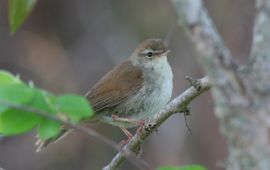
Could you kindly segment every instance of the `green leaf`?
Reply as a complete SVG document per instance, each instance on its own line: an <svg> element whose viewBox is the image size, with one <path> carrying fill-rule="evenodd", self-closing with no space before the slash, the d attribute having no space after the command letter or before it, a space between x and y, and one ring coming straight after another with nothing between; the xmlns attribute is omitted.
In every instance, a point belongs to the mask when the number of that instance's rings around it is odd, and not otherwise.
<svg viewBox="0 0 270 170"><path fill-rule="evenodd" d="M186 166L179 167L173 166L164 166L157 169L159 170L207 170L206 168L200 165L188 165Z"/></svg>
<svg viewBox="0 0 270 170"><path fill-rule="evenodd" d="M8 109L0 115L0 134L7 135L15 135L20 134L26 132L30 130L39 122L40 119L41 118L33 113L31 113L15 109Z"/></svg>
<svg viewBox="0 0 270 170"><path fill-rule="evenodd" d="M47 119L43 118L42 121L40 121L37 131L38 133L38 137L42 140L44 140L55 137L61 132L61 124L57 122Z"/></svg>
<svg viewBox="0 0 270 170"><path fill-rule="evenodd" d="M38 88L30 88L33 90L34 94L34 95L31 102L28 105L35 109L39 111L46 112L54 114L56 114L56 110L49 101L54 100L54 96L51 94L45 91Z"/></svg>
<svg viewBox="0 0 270 170"><path fill-rule="evenodd" d="M31 11L33 7L37 1L38 0L9 0L9 22L11 33L13 33L20 27L27 17Z"/></svg>
<svg viewBox="0 0 270 170"><path fill-rule="evenodd" d="M73 95L69 94L71 95L63 95L56 98L56 105L61 113L65 113L70 119L72 121L76 123L80 121L83 117L84 118L92 116L93 112L87 100L83 97L77 95Z"/></svg>
<svg viewBox="0 0 270 170"><path fill-rule="evenodd" d="M37 126L38 136L43 140L56 137L61 131L61 123L49 119L38 114L43 112L46 114L52 114L61 118L67 118L76 123L80 121L81 119L92 116L93 112L88 102L84 97L76 95L65 95L56 97L49 93L41 89L30 86L25 85L20 79L5 71L0 71L0 134L7 135L15 135L23 133L28 131ZM25 111L27 109L30 111Z"/></svg>
<svg viewBox="0 0 270 170"><path fill-rule="evenodd" d="M0 85L0 114L5 111L9 109L9 107L4 105L1 102L1 100L16 104L22 104L26 103L31 100L31 99L33 96L33 90L25 85L23 84L12 84L8 85Z"/></svg>
<svg viewBox="0 0 270 170"><path fill-rule="evenodd" d="M18 77L13 76L13 75L6 71L0 70L0 85L15 84L22 83Z"/></svg>
<svg viewBox="0 0 270 170"><path fill-rule="evenodd" d="M35 99L34 103L31 104L33 108L34 108L41 111L46 112L49 114L56 114L56 111L54 107L53 109L52 102L54 100L54 96L47 92L36 88L35 90L36 92ZM41 118L41 120L38 125L37 130L39 138L43 140L55 137L56 136L60 133L61 128L61 124L58 122L45 118Z"/></svg>
<svg viewBox="0 0 270 170"><path fill-rule="evenodd" d="M47 111L51 110L49 106L46 103L43 95L43 91L33 88L31 88L23 84L14 84L6 86L0 86L0 94L3 99L4 100L14 104L16 104L22 107L30 107L42 111ZM21 111L24 110L19 108L14 109L6 106L4 113L0 114L0 133L6 135L14 135L26 132L30 130L36 126L41 121L42 117L41 117L35 113L25 111Z"/></svg>

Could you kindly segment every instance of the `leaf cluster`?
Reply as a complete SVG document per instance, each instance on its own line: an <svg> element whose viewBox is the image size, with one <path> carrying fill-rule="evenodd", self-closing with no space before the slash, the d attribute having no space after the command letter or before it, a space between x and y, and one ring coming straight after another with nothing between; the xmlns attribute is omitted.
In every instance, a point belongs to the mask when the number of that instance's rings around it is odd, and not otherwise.
<svg viewBox="0 0 270 170"><path fill-rule="evenodd" d="M16 135L24 133L36 128L39 138L43 140L55 137L60 133L61 129L61 123L47 118L35 113L26 111L17 107L15 108L10 106L9 104L24 107L26 106L34 109L35 110L48 113L63 120L69 121L73 123L79 123L81 119L86 118L90 118L93 114L91 107L86 99L82 96L72 94L68 94L57 96L49 92L31 85L33 84L28 85L21 81L18 76L15 76L5 71L0 71L0 135Z"/></svg>

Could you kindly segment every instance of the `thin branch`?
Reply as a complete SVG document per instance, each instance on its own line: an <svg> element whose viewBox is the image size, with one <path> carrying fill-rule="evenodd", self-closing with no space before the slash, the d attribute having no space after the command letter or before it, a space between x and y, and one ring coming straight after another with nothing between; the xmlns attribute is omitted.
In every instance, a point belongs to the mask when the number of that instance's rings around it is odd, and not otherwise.
<svg viewBox="0 0 270 170"><path fill-rule="evenodd" d="M193 86L189 88L169 103L164 109L157 113L155 115L151 121L143 127L141 131L137 132L131 140L123 148L124 151L128 151L130 150L134 152L139 148L141 143L151 134L169 117L173 114L185 111L185 109L190 102L198 96L209 89L210 87L210 82L207 76L203 78L198 80L198 85L199 83L200 88L196 89ZM125 159L123 152L119 152L111 161L107 166L102 169L105 170L114 170L119 168L124 161Z"/></svg>
<svg viewBox="0 0 270 170"><path fill-rule="evenodd" d="M140 169L149 169L149 165L144 161L143 160L136 157L136 155L129 150L124 150L119 147L118 144L104 136L92 129L88 127L87 127L64 120L61 119L55 116L51 113L42 111L35 108L29 106L16 104L2 99L0 99L0 105L19 110L36 114L45 118L59 122L69 127L85 134L87 134L88 135L86 136L95 137L90 139L95 139L111 147L117 151L123 154L123 156L127 158L133 164Z"/></svg>

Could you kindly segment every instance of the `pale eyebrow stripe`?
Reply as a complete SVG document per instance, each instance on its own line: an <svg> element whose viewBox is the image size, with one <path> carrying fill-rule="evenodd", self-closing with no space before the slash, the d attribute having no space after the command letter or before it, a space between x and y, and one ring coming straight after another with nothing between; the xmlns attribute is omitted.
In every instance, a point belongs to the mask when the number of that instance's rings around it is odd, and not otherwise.
<svg viewBox="0 0 270 170"><path fill-rule="evenodd" d="M145 49L142 53L143 54L147 54L148 52L152 52L153 54L153 50L149 49Z"/></svg>
<svg viewBox="0 0 270 170"><path fill-rule="evenodd" d="M152 52L154 54L160 54L166 51L160 50L154 51L150 49L147 49L145 50L141 53L145 55L149 52Z"/></svg>
<svg viewBox="0 0 270 170"><path fill-rule="evenodd" d="M157 50L159 51L154 51L153 54L159 54L165 52L162 50Z"/></svg>

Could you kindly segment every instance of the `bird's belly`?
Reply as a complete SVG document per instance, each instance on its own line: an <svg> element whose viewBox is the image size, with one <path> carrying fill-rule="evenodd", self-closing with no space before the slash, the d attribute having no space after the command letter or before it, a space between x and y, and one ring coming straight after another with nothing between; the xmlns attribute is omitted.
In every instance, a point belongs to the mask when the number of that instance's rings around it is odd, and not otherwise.
<svg viewBox="0 0 270 170"><path fill-rule="evenodd" d="M138 122L137 124L136 121L121 121L113 119L112 114L116 115L120 118L124 118L132 120L143 120L147 122L149 120L159 111L167 104L171 97L172 93L172 80L169 79L168 81L160 82L161 84L154 86L144 87L137 92L138 93L134 95L130 98L129 98L124 102L118 105L118 106L111 110L106 112L105 114L101 114L99 118L98 119L103 122L106 123L117 126L126 127L128 128L138 126Z"/></svg>
<svg viewBox="0 0 270 170"><path fill-rule="evenodd" d="M137 94L128 99L124 102L119 105L114 109L114 113L115 113L120 117L134 119L139 120L143 120L147 121L149 120L159 111L167 104L171 97L172 93L172 80L169 79L168 81L158 82L161 83L155 86L151 86L142 88ZM130 123L132 124L122 124L121 126L127 127L138 126L135 124ZM114 122L110 122L111 125Z"/></svg>
<svg viewBox="0 0 270 170"><path fill-rule="evenodd" d="M159 69L163 69L163 71L157 72L154 68L151 78L145 77L145 83L142 87L137 93L132 95L123 102L102 116L101 116L99 120L103 121L103 122L118 126L127 127L131 127L138 126L138 124L131 123L118 121L113 120L111 115L114 114L121 118L134 119L139 120L143 120L147 122L149 120L159 111L167 104L171 97L172 93L173 83L172 78L173 80L172 72L170 67L167 63L167 60L163 59L165 60L160 62L166 62L166 64L163 63Z"/></svg>

